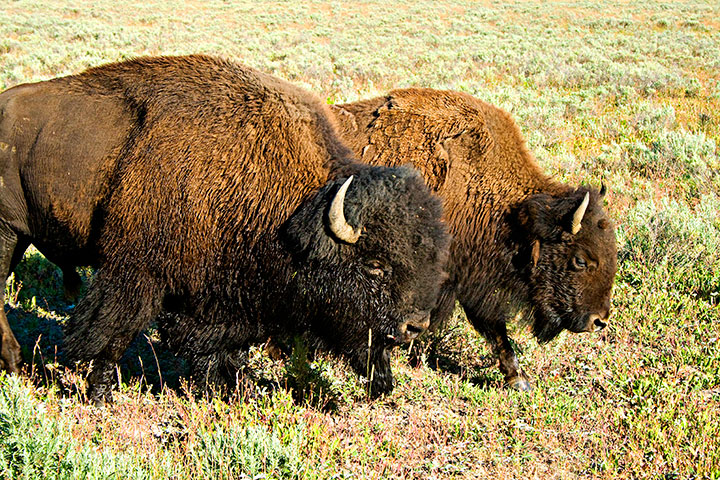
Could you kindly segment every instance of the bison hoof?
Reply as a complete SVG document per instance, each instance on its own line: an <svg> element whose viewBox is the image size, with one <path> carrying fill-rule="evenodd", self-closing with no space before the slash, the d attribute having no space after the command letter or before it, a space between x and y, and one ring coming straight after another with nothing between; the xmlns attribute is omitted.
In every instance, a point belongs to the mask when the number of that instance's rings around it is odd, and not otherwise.
<svg viewBox="0 0 720 480"><path fill-rule="evenodd" d="M108 386L102 385L97 386L92 384L88 391L88 399L94 406L99 408L104 407L108 403L112 401L112 395L111 390Z"/></svg>
<svg viewBox="0 0 720 480"><path fill-rule="evenodd" d="M104 406L106 402L112 402L113 366L104 362L100 362L90 373L87 380L88 384L87 393L88 400L93 404L98 407Z"/></svg>
<svg viewBox="0 0 720 480"><path fill-rule="evenodd" d="M389 393L393 390L393 379L391 373L390 375L374 376L373 380L370 384L369 393L370 398L374 399Z"/></svg>
<svg viewBox="0 0 720 480"><path fill-rule="evenodd" d="M519 375L506 380L506 383L509 388L519 391L531 391L532 387L528 379L523 375Z"/></svg>

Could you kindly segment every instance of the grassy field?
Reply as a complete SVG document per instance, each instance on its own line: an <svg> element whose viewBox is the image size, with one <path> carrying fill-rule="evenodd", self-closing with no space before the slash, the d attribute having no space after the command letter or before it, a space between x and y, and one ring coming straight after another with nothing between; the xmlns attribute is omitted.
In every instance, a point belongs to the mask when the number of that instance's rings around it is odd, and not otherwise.
<svg viewBox="0 0 720 480"><path fill-rule="evenodd" d="M512 111L544 170L568 183L608 184L607 209L617 225L620 258L610 327L596 335L564 335L540 347L520 324L513 330L521 361L535 383L532 393L504 390L500 373L488 365L488 349L457 312L453 325L436 337L421 366L411 366L406 350L395 353L396 390L385 398L368 402L357 379L336 359L320 355L310 360L301 347L287 360L273 361L259 349L251 351L245 384L225 403L183 382L184 363L161 349L152 330L141 336L123 360L115 402L102 410L87 405L80 390L83 374L63 365L61 328L71 308L62 298L59 271L31 250L6 286L6 311L24 349L28 375L0 378L0 478L224 478L231 479L424 478L720 478L720 150L720 3L716 2L501 2L482 1L336 2L98 1L87 7L67 0L0 1L0 89L80 71L86 67L136 56L203 52L236 59L315 91L332 104L381 94L394 87L423 86L461 90Z"/></svg>

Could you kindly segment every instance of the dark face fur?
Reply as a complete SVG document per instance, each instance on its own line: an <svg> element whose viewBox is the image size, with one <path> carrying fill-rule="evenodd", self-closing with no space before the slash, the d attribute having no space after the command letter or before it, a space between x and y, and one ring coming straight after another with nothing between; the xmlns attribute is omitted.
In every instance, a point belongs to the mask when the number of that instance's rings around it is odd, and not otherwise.
<svg viewBox="0 0 720 480"><path fill-rule="evenodd" d="M411 339L427 327L431 310L435 307L441 285L446 277L445 268L450 238L441 220L442 210L439 201L431 195L417 173L410 169L367 167L355 175L346 195L344 209L348 224L362 233L354 244L339 240L328 227L328 207L345 178L331 182L290 218L284 233L298 269L295 281L298 303L315 318L309 319L310 327L322 341L347 357L358 374L373 376L372 394L388 392L392 387L388 350L393 346Z"/></svg>
<svg viewBox="0 0 720 480"><path fill-rule="evenodd" d="M535 238L531 254L530 291L534 316L533 321L533 331L539 341L549 341L564 329L576 332L594 331L605 327L609 318L611 290L616 270L617 253L614 227L601 208L602 197L598 192L581 188L567 197L553 198L546 195L536 195L527 203L531 228ZM589 202L576 234L572 232L573 218L580 207L587 192L589 192Z"/></svg>

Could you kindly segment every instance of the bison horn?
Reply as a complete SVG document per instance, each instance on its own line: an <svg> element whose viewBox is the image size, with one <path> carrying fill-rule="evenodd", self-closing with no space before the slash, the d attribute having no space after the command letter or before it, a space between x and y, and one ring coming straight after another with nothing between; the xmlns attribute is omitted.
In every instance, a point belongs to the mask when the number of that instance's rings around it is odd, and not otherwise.
<svg viewBox="0 0 720 480"><path fill-rule="evenodd" d="M587 192L582 202L578 208L575 212L573 216L572 228L571 231L573 235L578 233L581 228L581 223L589 203L589 192Z"/></svg>
<svg viewBox="0 0 720 480"><path fill-rule="evenodd" d="M356 243L361 234L360 229L354 229L347 221L344 214L344 199L348 188L353 179L352 174L344 183L337 192L331 204L328 214L330 229L337 238L348 243Z"/></svg>
<svg viewBox="0 0 720 480"><path fill-rule="evenodd" d="M600 192L599 193L601 197L604 197L607 191L606 185L603 181L601 184Z"/></svg>

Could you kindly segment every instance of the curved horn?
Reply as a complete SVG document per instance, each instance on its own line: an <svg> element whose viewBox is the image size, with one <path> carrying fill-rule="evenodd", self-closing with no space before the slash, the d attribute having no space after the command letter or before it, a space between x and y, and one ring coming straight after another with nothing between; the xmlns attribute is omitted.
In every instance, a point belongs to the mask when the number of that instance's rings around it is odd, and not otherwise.
<svg viewBox="0 0 720 480"><path fill-rule="evenodd" d="M581 228L581 223L589 203L589 192L587 192L582 202L574 214L573 217L571 232L573 235L578 233Z"/></svg>
<svg viewBox="0 0 720 480"><path fill-rule="evenodd" d="M606 186L604 182L601 182L601 186L600 191L599 193L601 197L604 197L607 192L607 190Z"/></svg>
<svg viewBox="0 0 720 480"><path fill-rule="evenodd" d="M360 229L354 229L347 221L344 215L344 200L346 192L353 179L352 174L344 183L337 192L331 204L328 214L330 229L337 238L348 243L356 243L361 234Z"/></svg>

